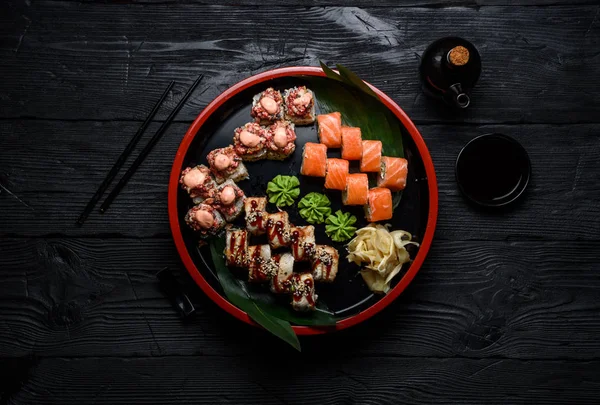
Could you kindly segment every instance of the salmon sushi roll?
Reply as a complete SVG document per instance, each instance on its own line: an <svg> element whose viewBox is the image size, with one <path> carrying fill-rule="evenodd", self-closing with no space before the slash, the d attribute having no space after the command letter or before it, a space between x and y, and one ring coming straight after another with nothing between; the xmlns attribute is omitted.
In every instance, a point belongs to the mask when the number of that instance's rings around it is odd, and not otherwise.
<svg viewBox="0 0 600 405"><path fill-rule="evenodd" d="M381 162L381 168L380 173L377 179L377 186L389 188L392 191L399 191L405 189L408 171L408 163L406 159L393 157L382 157Z"/></svg>
<svg viewBox="0 0 600 405"><path fill-rule="evenodd" d="M315 101L313 92L305 86L300 86L285 90L283 96L284 100L285 112L284 116L286 120L290 121L297 125L307 125L312 124L315 120Z"/></svg>
<svg viewBox="0 0 600 405"><path fill-rule="evenodd" d="M392 200L391 192L388 188L378 187L369 190L367 203L364 208L367 221L372 222L387 220L391 219L393 215Z"/></svg>
<svg viewBox="0 0 600 405"><path fill-rule="evenodd" d="M369 187L367 174L361 173L354 173L347 176L346 186L342 194L342 201L344 205L364 205L367 203Z"/></svg>
<svg viewBox="0 0 600 405"><path fill-rule="evenodd" d="M304 146L303 151L303 159L300 173L307 176L320 177L325 177L326 172L327 152L327 147L323 144L307 142Z"/></svg>
<svg viewBox="0 0 600 405"><path fill-rule="evenodd" d="M343 159L350 160L360 160L362 155L362 142L361 129L357 127L349 127L343 126L341 132L341 137L342 149L341 154Z"/></svg>
<svg viewBox="0 0 600 405"><path fill-rule="evenodd" d="M267 147L267 158L274 160L283 160L290 156L295 150L295 139L296 141L295 125L288 121L277 121L268 128Z"/></svg>
<svg viewBox="0 0 600 405"><path fill-rule="evenodd" d="M346 180L349 173L349 163L347 160L334 158L331 158L326 160L325 188L339 190L344 190L346 185Z"/></svg>
<svg viewBox="0 0 600 405"><path fill-rule="evenodd" d="M266 158L267 156L267 131L257 123L251 122L235 129L233 139L235 152L245 161L254 161Z"/></svg>
<svg viewBox="0 0 600 405"><path fill-rule="evenodd" d="M341 112L333 112L333 113L317 115L318 135L320 142L330 148L340 148L342 145L342 135Z"/></svg>
<svg viewBox="0 0 600 405"><path fill-rule="evenodd" d="M254 118L256 122L262 125L267 125L272 122L282 119L284 112L284 107L283 98L280 92L272 88L267 88L266 90L254 96L251 111L251 116Z"/></svg>
<svg viewBox="0 0 600 405"><path fill-rule="evenodd" d="M370 140L362 140L362 152L360 164L360 172L379 172L381 167L382 145L382 141Z"/></svg>
<svg viewBox="0 0 600 405"><path fill-rule="evenodd" d="M245 268L248 263L247 255L249 242L248 233L246 229L237 229L229 225L226 231L226 245L224 251L227 266Z"/></svg>

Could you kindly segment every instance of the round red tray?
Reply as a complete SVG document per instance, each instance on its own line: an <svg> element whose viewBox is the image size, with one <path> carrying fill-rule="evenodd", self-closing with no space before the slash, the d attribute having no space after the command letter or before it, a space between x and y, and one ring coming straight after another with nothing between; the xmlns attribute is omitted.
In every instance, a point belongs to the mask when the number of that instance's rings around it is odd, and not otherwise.
<svg viewBox="0 0 600 405"><path fill-rule="evenodd" d="M326 76L319 67L288 67L268 71L250 77L234 85L214 99L197 117L186 132L175 157L170 177L168 198L169 220L174 240L179 254L188 272L198 285L216 304L235 317L249 324L256 325L248 315L233 305L207 281L190 255L182 231L178 209L179 187L178 183L185 157L192 142L208 119L226 102L239 93L253 86L275 79L293 76ZM370 85L382 101L399 120L403 125L414 143L422 161L426 176L428 196L427 220L420 242L420 249L406 272L393 288L383 297L367 308L336 323L335 327L321 327L293 326L294 331L299 335L319 334L347 328L357 324L373 316L387 306L402 293L414 278L421 267L431 245L436 224L438 209L438 196L436 176L432 160L424 140L413 123L404 111L389 97L385 93Z"/></svg>

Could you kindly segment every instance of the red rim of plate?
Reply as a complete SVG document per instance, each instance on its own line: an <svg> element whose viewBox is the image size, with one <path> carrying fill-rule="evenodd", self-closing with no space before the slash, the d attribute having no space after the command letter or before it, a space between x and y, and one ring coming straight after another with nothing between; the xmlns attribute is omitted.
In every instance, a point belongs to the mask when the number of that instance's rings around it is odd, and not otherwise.
<svg viewBox="0 0 600 405"><path fill-rule="evenodd" d="M238 93L254 85L279 77L305 75L314 76L326 76L320 67L287 67L272 70L257 74L239 82L228 89L213 100L197 117L187 131L180 145L175 157L169 181L168 204L170 226L176 247L183 262L190 275L204 292L218 305L227 312L240 320L252 325L257 325L246 313L233 305L207 282L194 263L185 245L179 223L177 204L179 180L184 158L193 139L207 119L224 103ZM404 111L388 96L373 86L367 83L372 88L382 101L396 116L408 131L416 145L423 161L428 180L429 198L429 210L426 228L418 253L407 272L397 285L375 304L357 314L337 322L335 326L327 327L292 326L297 335L306 335L321 334L350 327L366 320L379 312L399 296L414 278L421 267L432 243L438 214L438 195L436 175L431 157L423 138L413 123Z"/></svg>

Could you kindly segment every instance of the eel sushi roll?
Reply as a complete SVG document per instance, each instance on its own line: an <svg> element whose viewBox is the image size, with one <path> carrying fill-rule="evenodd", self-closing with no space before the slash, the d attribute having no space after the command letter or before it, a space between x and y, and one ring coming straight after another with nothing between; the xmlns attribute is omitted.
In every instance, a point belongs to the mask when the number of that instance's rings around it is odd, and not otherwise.
<svg viewBox="0 0 600 405"><path fill-rule="evenodd" d="M281 211L273 214L268 214L266 228L267 235L270 246L275 249L290 245L290 225L288 213L285 211Z"/></svg>
<svg viewBox="0 0 600 405"><path fill-rule="evenodd" d="M328 282L333 282L337 275L339 262L339 252L334 248L327 245L316 245L312 266L312 275L315 281Z"/></svg>
<svg viewBox="0 0 600 405"><path fill-rule="evenodd" d="M325 182L324 186L328 189L340 190L344 190L346 186L346 180L349 173L349 162L344 159L331 158L326 160L326 169Z"/></svg>
<svg viewBox="0 0 600 405"><path fill-rule="evenodd" d="M255 120L258 123L262 125L267 125L283 118L284 112L284 107L283 98L280 92L271 88L267 88L266 90L254 96L252 104L251 115Z"/></svg>
<svg viewBox="0 0 600 405"><path fill-rule="evenodd" d="M342 133L341 112L331 112L333 113L319 115L317 116L318 136L320 142L330 148L340 148L342 145Z"/></svg>
<svg viewBox="0 0 600 405"><path fill-rule="evenodd" d="M362 155L362 140L361 129L357 127L350 127L342 126L341 136L342 148L341 154L343 159L350 160L360 160Z"/></svg>
<svg viewBox="0 0 600 405"><path fill-rule="evenodd" d="M198 204L209 198L213 198L216 187L216 184L212 176L209 168L204 165L200 165L193 167L189 167L183 170L180 177L179 182L181 186L190 196L195 204Z"/></svg>
<svg viewBox="0 0 600 405"><path fill-rule="evenodd" d="M307 125L312 124L315 120L315 105L313 92L304 86L300 86L285 90L284 95L285 114L284 115L285 119L290 121L297 125Z"/></svg>
<svg viewBox="0 0 600 405"><path fill-rule="evenodd" d="M236 128L234 132L234 151L245 161L254 161L266 158L267 154L267 131L257 123L253 122L250 122L241 127Z"/></svg>
<svg viewBox="0 0 600 405"><path fill-rule="evenodd" d="M268 128L267 147L267 158L274 160L284 160L295 152L295 144L296 136L294 124L288 121L277 121Z"/></svg>
<svg viewBox="0 0 600 405"><path fill-rule="evenodd" d="M277 274L278 264L272 259L270 246L265 244L266 245L259 245L249 246L247 255L248 261L248 281L252 283L261 283L269 281Z"/></svg>
<svg viewBox="0 0 600 405"><path fill-rule="evenodd" d="M265 233L267 228L266 227L269 214L265 210L267 203L267 199L264 197L247 197L244 202L246 228L252 235L260 235Z"/></svg>
<svg viewBox="0 0 600 405"><path fill-rule="evenodd" d="M227 266L245 268L248 263L248 232L244 229L238 229L228 226L226 233L226 244L224 252Z"/></svg>
<svg viewBox="0 0 600 405"><path fill-rule="evenodd" d="M208 153L207 158L211 171L214 176L217 183L220 184L230 179L236 182L249 178L248 172L239 155L235 152L234 147L231 145L224 148L216 149Z"/></svg>
<svg viewBox="0 0 600 405"><path fill-rule="evenodd" d="M361 173L348 174L345 188L342 194L342 201L344 205L365 205L367 202L369 187L367 174Z"/></svg>
<svg viewBox="0 0 600 405"><path fill-rule="evenodd" d="M399 191L405 189L408 171L408 163L406 159L393 157L384 157L381 158L381 168L380 173L377 179L377 187L385 187L393 191Z"/></svg>
<svg viewBox="0 0 600 405"><path fill-rule="evenodd" d="M200 238L205 239L209 237L214 236L222 230L226 222L220 213L213 207L207 204L200 204L190 209L186 214L185 221L193 230L198 232Z"/></svg>
<svg viewBox="0 0 600 405"><path fill-rule="evenodd" d="M270 288L273 293L289 293L291 286L291 280L293 276L294 258L290 253L285 253L281 254L273 255L273 260L277 267L276 275L272 279Z"/></svg>
<svg viewBox="0 0 600 405"><path fill-rule="evenodd" d="M231 180L228 180L217 187L214 197L211 202L223 216L227 222L231 222L239 216L244 210L244 204L245 196L243 191Z"/></svg>
<svg viewBox="0 0 600 405"><path fill-rule="evenodd" d="M367 203L364 207L367 221L372 222L387 220L391 219L393 215L392 200L391 192L388 188L378 187L369 190Z"/></svg>
<svg viewBox="0 0 600 405"><path fill-rule="evenodd" d="M291 247L293 257L295 261L310 261L314 255L315 249L315 230L314 226L310 225L306 226L291 227L290 231Z"/></svg>
<svg viewBox="0 0 600 405"><path fill-rule="evenodd" d="M303 157L301 169L300 171L302 175L317 177L325 177L326 173L327 151L327 147L323 144L307 142L304 146L303 151Z"/></svg>
<svg viewBox="0 0 600 405"><path fill-rule="evenodd" d="M382 145L382 141L368 140L362 140L362 152L360 164L360 172L379 172L381 167Z"/></svg>
<svg viewBox="0 0 600 405"><path fill-rule="evenodd" d="M311 273L301 273L299 274L294 274L291 280L291 291L292 299L291 303L293 310L301 312L306 312L315 310L316 301L318 297L315 292L315 281Z"/></svg>

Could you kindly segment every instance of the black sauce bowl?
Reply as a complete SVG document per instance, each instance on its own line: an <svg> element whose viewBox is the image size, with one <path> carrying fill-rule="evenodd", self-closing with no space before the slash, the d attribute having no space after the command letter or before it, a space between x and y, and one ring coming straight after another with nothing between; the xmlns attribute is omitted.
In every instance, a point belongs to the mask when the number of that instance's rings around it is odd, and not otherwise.
<svg viewBox="0 0 600 405"><path fill-rule="evenodd" d="M518 141L506 135L494 133L479 136L469 141L459 154L456 161L455 170L456 180L463 195L471 202L481 207L492 208L506 207L516 201L522 196L528 185L531 177L531 162L526 151Z"/></svg>

